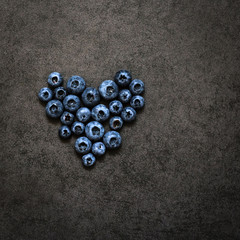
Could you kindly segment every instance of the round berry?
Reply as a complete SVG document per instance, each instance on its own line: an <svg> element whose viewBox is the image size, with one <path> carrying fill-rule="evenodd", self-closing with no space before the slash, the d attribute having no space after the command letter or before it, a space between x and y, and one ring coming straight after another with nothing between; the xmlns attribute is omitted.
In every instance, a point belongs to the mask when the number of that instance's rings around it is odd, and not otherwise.
<svg viewBox="0 0 240 240"><path fill-rule="evenodd" d="M105 145L101 142L97 142L93 144L92 147L92 153L97 156L101 156L105 154L106 149Z"/></svg>
<svg viewBox="0 0 240 240"><path fill-rule="evenodd" d="M100 123L96 121L91 121L93 122L90 122L86 125L85 130L86 135L89 139L93 141L97 141L101 139L103 136L105 131L103 125Z"/></svg>
<svg viewBox="0 0 240 240"><path fill-rule="evenodd" d="M138 95L137 95L133 97L132 98L130 102L130 105L135 109L140 109L144 107L145 102L143 97Z"/></svg>
<svg viewBox="0 0 240 240"><path fill-rule="evenodd" d="M68 111L70 112L74 112L77 111L77 110L80 106L81 103L79 98L75 95L69 95L65 97L63 101L64 108Z"/></svg>
<svg viewBox="0 0 240 240"><path fill-rule="evenodd" d="M131 107L125 107L121 113L121 119L122 117L123 121L128 122L133 122L131 121L135 120L136 116L136 111Z"/></svg>
<svg viewBox="0 0 240 240"><path fill-rule="evenodd" d="M52 100L48 102L46 106L46 112L47 116L53 118L57 118L61 116L63 112L63 110L64 108L62 103L58 100Z"/></svg>
<svg viewBox="0 0 240 240"><path fill-rule="evenodd" d="M141 80L137 79L135 79L130 83L129 88L133 95L139 95L143 93L144 92L144 88L145 88L144 84Z"/></svg>
<svg viewBox="0 0 240 240"><path fill-rule="evenodd" d="M106 121L109 117L110 113L109 109L103 104L100 104L96 106L92 109L92 113L91 114L93 119L97 121L102 122Z"/></svg>
<svg viewBox="0 0 240 240"><path fill-rule="evenodd" d="M120 130L121 129L123 125L123 121L121 117L117 116L115 116L111 118L109 122L109 124L110 128L116 131L116 130Z"/></svg>
<svg viewBox="0 0 240 240"><path fill-rule="evenodd" d="M67 83L67 89L68 93L74 94L78 95L83 92L86 86L86 84L83 78L79 76L74 76L70 77Z"/></svg>
<svg viewBox="0 0 240 240"><path fill-rule="evenodd" d="M100 102L100 95L98 90L94 88L90 87L89 87L87 88L86 88L82 94L82 100L85 106L90 107L94 107L96 105Z"/></svg>
<svg viewBox="0 0 240 240"><path fill-rule="evenodd" d="M131 92L127 89L124 89L119 92L119 97L118 95L119 100L123 103L128 103L130 100L132 96Z"/></svg>
<svg viewBox="0 0 240 240"><path fill-rule="evenodd" d="M66 97L67 93L65 88L63 87L58 87L54 89L54 94L56 99L61 101Z"/></svg>
<svg viewBox="0 0 240 240"><path fill-rule="evenodd" d="M64 125L60 127L59 130L59 135L61 138L66 139L70 138L71 134L71 131L68 126Z"/></svg>
<svg viewBox="0 0 240 240"><path fill-rule="evenodd" d="M115 81L119 86L124 87L128 86L130 82L132 79L132 77L129 71L125 70L121 70L117 72L114 78Z"/></svg>
<svg viewBox="0 0 240 240"><path fill-rule="evenodd" d="M114 149L120 147L121 143L121 137L119 133L115 131L110 131L106 133L103 138L103 141L106 147L110 149Z"/></svg>
<svg viewBox="0 0 240 240"><path fill-rule="evenodd" d="M57 72L52 72L48 77L48 83L50 87L55 88L61 86L63 83L63 78L61 74Z"/></svg>
<svg viewBox="0 0 240 240"><path fill-rule="evenodd" d="M91 153L89 153L85 155L82 157L82 162L85 167L90 167L94 165L96 161L96 160L95 156Z"/></svg>
<svg viewBox="0 0 240 240"><path fill-rule="evenodd" d="M76 121L76 122L73 123L71 129L74 134L78 136L82 134L84 132L85 128L84 124L81 122Z"/></svg>
<svg viewBox="0 0 240 240"><path fill-rule="evenodd" d="M117 84L114 81L110 80L106 80L102 82L99 87L99 91L101 96L106 100L111 100L117 97L118 93L118 88Z"/></svg>
<svg viewBox="0 0 240 240"><path fill-rule="evenodd" d="M90 140L86 137L80 137L76 140L75 145L75 149L78 153L82 154L86 154L87 153L91 150L92 144Z"/></svg>
<svg viewBox="0 0 240 240"><path fill-rule="evenodd" d="M74 115L73 114L66 111L64 112L63 113L60 118L61 123L65 125L71 125L74 119Z"/></svg>
<svg viewBox="0 0 240 240"><path fill-rule="evenodd" d="M113 115L117 115L120 114L123 109L123 104L118 100L114 100L110 102L109 106L109 110Z"/></svg>
<svg viewBox="0 0 240 240"><path fill-rule="evenodd" d="M90 119L91 115L91 111L87 108L85 107L81 107L83 108L79 108L76 113L76 115L77 119L81 122L85 122L84 123L88 121Z"/></svg>
<svg viewBox="0 0 240 240"><path fill-rule="evenodd" d="M47 102L51 100L53 96L53 93L51 89L46 87L45 87L41 89L40 90L38 94L39 101L40 100L43 102Z"/></svg>

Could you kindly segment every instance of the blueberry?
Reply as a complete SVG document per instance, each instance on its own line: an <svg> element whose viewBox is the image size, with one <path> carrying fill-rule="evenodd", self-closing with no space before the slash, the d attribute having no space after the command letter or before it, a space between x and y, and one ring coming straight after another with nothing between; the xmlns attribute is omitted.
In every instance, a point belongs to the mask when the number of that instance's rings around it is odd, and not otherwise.
<svg viewBox="0 0 240 240"><path fill-rule="evenodd" d="M115 81L119 86L124 87L128 86L130 82L132 79L132 77L129 71L125 70L121 70L117 72L114 78Z"/></svg>
<svg viewBox="0 0 240 240"><path fill-rule="evenodd" d="M100 123L96 121L91 121L93 122L90 122L86 125L85 130L86 136L91 140L96 141L100 140L103 136L105 131L103 125Z"/></svg>
<svg viewBox="0 0 240 240"><path fill-rule="evenodd" d="M106 121L109 117L110 113L109 109L103 104L100 104L96 106L92 109L92 113L91 114L93 119L97 121L102 122Z"/></svg>
<svg viewBox="0 0 240 240"><path fill-rule="evenodd" d="M81 122L75 121L72 125L71 129L74 134L78 136L79 135L80 135L84 132L85 128L84 124Z"/></svg>
<svg viewBox="0 0 240 240"><path fill-rule="evenodd" d="M145 102L143 97L138 95L137 95L133 97L132 98L130 102L130 105L135 109L140 109L144 107Z"/></svg>
<svg viewBox="0 0 240 240"><path fill-rule="evenodd" d="M91 112L88 108L84 107L81 108L80 107L76 113L76 115L77 119L81 122L85 122L84 123L88 121L89 120L91 116Z"/></svg>
<svg viewBox="0 0 240 240"><path fill-rule="evenodd" d="M92 153L97 156L101 156L105 154L106 149L105 145L101 142L97 142L93 144L92 147Z"/></svg>
<svg viewBox="0 0 240 240"><path fill-rule="evenodd" d="M131 121L135 120L136 116L136 111L131 107L125 107L121 113L121 115L122 119L126 122L131 122Z"/></svg>
<svg viewBox="0 0 240 240"><path fill-rule="evenodd" d="M109 107L110 112L114 115L116 115L120 114L123 108L123 104L118 100L114 100L110 102Z"/></svg>
<svg viewBox="0 0 240 240"><path fill-rule="evenodd" d="M109 124L110 128L116 131L116 130L120 130L121 129L123 125L123 121L121 117L117 116L115 116L111 118L109 122Z"/></svg>
<svg viewBox="0 0 240 240"><path fill-rule="evenodd" d="M48 83L50 87L55 88L61 86L63 83L63 79L60 73L56 72L52 72L48 77Z"/></svg>
<svg viewBox="0 0 240 240"><path fill-rule="evenodd" d="M128 103L130 100L132 96L131 92L127 89L124 89L119 92L119 97L118 95L119 100L123 103Z"/></svg>
<svg viewBox="0 0 240 240"><path fill-rule="evenodd" d="M62 103L58 100L52 100L48 102L46 106L46 112L47 116L53 118L57 118L61 116L63 112L63 110L64 108Z"/></svg>
<svg viewBox="0 0 240 240"><path fill-rule="evenodd" d="M77 111L77 110L80 106L81 102L80 104L80 99L75 95L69 95L65 97L63 101L64 108L68 111L70 112L74 112Z"/></svg>
<svg viewBox="0 0 240 240"><path fill-rule="evenodd" d="M144 84L141 80L137 79L135 79L130 83L129 88L133 95L139 95L143 93L144 91Z"/></svg>
<svg viewBox="0 0 240 240"><path fill-rule="evenodd" d="M94 165L96 161L96 160L95 156L91 153L89 153L85 155L82 157L82 162L85 167L89 167Z"/></svg>
<svg viewBox="0 0 240 240"><path fill-rule="evenodd" d="M66 89L63 87L57 87L59 88L55 88L54 91L55 99L62 101L66 96L67 94Z"/></svg>
<svg viewBox="0 0 240 240"><path fill-rule="evenodd" d="M53 96L53 93L51 89L46 87L45 87L41 89L40 90L38 94L38 98L43 102L47 102L51 100Z"/></svg>
<svg viewBox="0 0 240 240"><path fill-rule="evenodd" d="M67 83L67 89L68 93L74 94L78 95L83 92L86 86L86 84L83 78L79 76L74 76L70 77Z"/></svg>
<svg viewBox="0 0 240 240"><path fill-rule="evenodd" d="M73 114L66 111L64 112L63 113L60 118L61 123L65 125L71 125L74 119L74 115Z"/></svg>
<svg viewBox="0 0 240 240"><path fill-rule="evenodd" d="M70 138L71 134L71 131L68 126L64 125L60 127L59 130L59 136L64 139Z"/></svg>
<svg viewBox="0 0 240 240"><path fill-rule="evenodd" d="M106 133L103 138L103 141L106 147L110 149L114 149L120 147L121 143L121 137L119 133L115 131L110 131Z"/></svg>
<svg viewBox="0 0 240 240"><path fill-rule="evenodd" d="M75 145L75 149L78 153L82 154L86 154L87 153L91 150L92 144L90 140L86 137L80 137L76 140Z"/></svg>
<svg viewBox="0 0 240 240"><path fill-rule="evenodd" d="M89 87L87 88L86 88L82 94L82 100L85 106L90 107L94 107L96 105L100 102L100 95L98 90L94 88L90 87Z"/></svg>
<svg viewBox="0 0 240 240"><path fill-rule="evenodd" d="M110 80L106 80L102 82L99 87L99 91L101 96L106 100L111 100L117 97L118 93L118 88L117 84L114 81Z"/></svg>

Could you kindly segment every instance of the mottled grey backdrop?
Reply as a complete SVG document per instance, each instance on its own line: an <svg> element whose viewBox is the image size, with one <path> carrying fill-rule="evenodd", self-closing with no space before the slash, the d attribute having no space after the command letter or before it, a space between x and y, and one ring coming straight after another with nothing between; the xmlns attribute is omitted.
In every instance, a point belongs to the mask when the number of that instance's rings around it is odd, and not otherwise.
<svg viewBox="0 0 240 240"><path fill-rule="evenodd" d="M210 1L136 0L120 1L92 0L44 1L0 0L1 51L0 106L1 111L0 214L0 240L31 240L132 239L136 240L169 239L200 239L213 240L240 239L240 157L239 150L240 136L239 131L240 85L239 34L240 26L239 1L216 0ZM60 71L66 79L75 73L84 77L88 85L96 87L104 80L113 78L115 72L120 69L129 69L134 77L144 80L146 84L146 108L137 116L137 120L133 125L124 127L121 132L123 140L122 148L118 151L108 154L90 171L84 169L73 148L74 138L69 142L60 141L56 132L61 123L54 123L48 120L43 107L36 98L38 90L45 86L48 74L53 71Z"/></svg>

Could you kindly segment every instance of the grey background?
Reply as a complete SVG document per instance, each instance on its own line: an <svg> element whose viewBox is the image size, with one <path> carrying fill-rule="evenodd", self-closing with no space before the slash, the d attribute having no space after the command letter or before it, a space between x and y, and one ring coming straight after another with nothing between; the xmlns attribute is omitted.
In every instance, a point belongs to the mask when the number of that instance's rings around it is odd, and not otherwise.
<svg viewBox="0 0 240 240"><path fill-rule="evenodd" d="M239 144L240 140L238 119L240 106L239 53L240 6L239 1L220 0L216 1L140 1L135 0L123 1L88 0L84 1L40 1L2 0L0 4L1 52L0 106L1 110L0 217L0 239L36 240L41 239L204 239L240 239L240 181ZM48 74L53 71L60 71L67 80L71 75L78 74L85 78L87 85L97 87L103 80L112 79L118 69L129 69L135 78L142 79L146 85L146 108L137 116L137 120L133 125L125 126L121 132L123 140L122 149L105 155L91 171L84 169L73 148L74 138L67 142L60 141L56 131L61 124L49 121L45 115L44 107L38 102L37 93L45 85Z"/></svg>

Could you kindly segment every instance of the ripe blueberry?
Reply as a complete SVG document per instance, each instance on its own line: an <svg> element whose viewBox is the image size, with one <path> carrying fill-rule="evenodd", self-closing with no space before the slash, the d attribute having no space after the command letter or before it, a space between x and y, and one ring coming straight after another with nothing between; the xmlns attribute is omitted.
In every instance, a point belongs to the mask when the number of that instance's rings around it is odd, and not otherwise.
<svg viewBox="0 0 240 240"><path fill-rule="evenodd" d="M132 98L130 102L130 105L135 109L140 109L144 107L145 102L143 97L139 95L137 95L133 97Z"/></svg>
<svg viewBox="0 0 240 240"><path fill-rule="evenodd" d="M47 116L53 118L57 118L61 116L63 112L63 104L58 100L52 100L48 102L46 106L46 112Z"/></svg>
<svg viewBox="0 0 240 240"><path fill-rule="evenodd" d="M82 157L82 162L85 167L89 167L94 165L96 161L96 160L95 156L91 153L89 153L85 155Z"/></svg>
<svg viewBox="0 0 240 240"><path fill-rule="evenodd" d="M60 118L61 123L64 125L71 125L74 119L74 115L73 114L66 111L64 112L63 113Z"/></svg>
<svg viewBox="0 0 240 240"><path fill-rule="evenodd" d="M64 139L70 138L71 134L71 131L68 126L64 125L60 127L59 130L59 136Z"/></svg>
<svg viewBox="0 0 240 240"><path fill-rule="evenodd" d="M90 107L92 107L96 105L100 102L100 95L98 90L94 88L90 87L89 87L87 88L86 88L82 94L82 100L85 106Z"/></svg>
<svg viewBox="0 0 240 240"><path fill-rule="evenodd" d="M111 100L117 97L118 93L118 88L117 84L114 81L110 80L106 80L102 82L99 87L99 91L101 96L106 100Z"/></svg>
<svg viewBox="0 0 240 240"><path fill-rule="evenodd" d="M52 72L48 77L48 83L50 87L55 88L61 86L63 83L63 79L60 73L56 72Z"/></svg>
<svg viewBox="0 0 240 240"><path fill-rule="evenodd" d="M80 135L84 132L85 128L84 124L81 122L75 121L72 125L71 129L74 134L78 136Z"/></svg>
<svg viewBox="0 0 240 240"><path fill-rule="evenodd" d="M86 137L80 137L76 140L75 145L75 149L78 153L82 154L86 154L87 153L91 150L92 144L90 140Z"/></svg>
<svg viewBox="0 0 240 240"><path fill-rule="evenodd" d="M53 96L53 93L51 89L46 87L45 87L41 89L40 90L38 94L39 101L40 100L43 102L47 102L51 100Z"/></svg>
<svg viewBox="0 0 240 240"><path fill-rule="evenodd" d="M130 82L132 79L132 77L129 71L125 70L121 70L117 72L114 78L115 81L119 86L124 87L128 86Z"/></svg>
<svg viewBox="0 0 240 240"><path fill-rule="evenodd" d="M78 109L76 113L76 115L77 119L81 122L85 122L84 123L88 121L89 120L91 116L91 112L88 108L84 107L82 107Z"/></svg>
<svg viewBox="0 0 240 240"><path fill-rule="evenodd" d="M97 156L101 156L105 154L106 149L105 145L101 142L97 142L93 144L92 147L92 153Z"/></svg>
<svg viewBox="0 0 240 240"><path fill-rule="evenodd" d="M110 149L114 149L120 147L121 143L121 137L119 133L115 131L110 131L106 133L103 138L103 141L106 147Z"/></svg>
<svg viewBox="0 0 240 240"><path fill-rule="evenodd" d="M80 104L80 99L75 95L68 95L64 98L63 103L64 107L67 111L72 112L78 111L77 110L80 106L81 102Z"/></svg>
<svg viewBox="0 0 240 240"><path fill-rule="evenodd" d="M133 95L139 95L143 93L144 92L144 88L145 88L144 84L141 80L137 79L135 79L130 83L129 88Z"/></svg>
<svg viewBox="0 0 240 240"><path fill-rule="evenodd" d="M61 101L66 97L67 93L64 87L58 87L54 89L55 100L56 99Z"/></svg>
<svg viewBox="0 0 240 240"><path fill-rule="evenodd" d="M103 125L100 123L96 121L91 121L93 122L90 122L86 125L85 130L86 136L91 140L96 141L100 140L103 136L105 131Z"/></svg>
<svg viewBox="0 0 240 240"><path fill-rule="evenodd" d="M127 89L124 89L119 92L119 97L118 95L119 100L123 103L128 103L130 100L132 96L131 92Z"/></svg>
<svg viewBox="0 0 240 240"><path fill-rule="evenodd" d="M115 116L111 118L109 122L109 124L110 128L116 131L116 130L120 130L121 129L123 125L123 121L121 117L117 116Z"/></svg>
<svg viewBox="0 0 240 240"><path fill-rule="evenodd" d="M121 118L124 119L122 120L126 122L130 122L134 120L135 120L136 116L136 111L131 107L125 107L121 113Z"/></svg>
<svg viewBox="0 0 240 240"><path fill-rule="evenodd" d="M74 94L78 95L83 92L86 86L86 84L83 78L79 76L74 76L70 77L67 83L67 89L68 93Z"/></svg>
<svg viewBox="0 0 240 240"><path fill-rule="evenodd" d="M92 110L91 114L93 119L97 121L102 122L106 121L109 117L110 113L108 108L103 104L98 104L100 105L95 106Z"/></svg>
<svg viewBox="0 0 240 240"><path fill-rule="evenodd" d="M116 115L120 114L123 108L123 104L118 100L114 100L110 102L109 107L110 112L114 115Z"/></svg>

